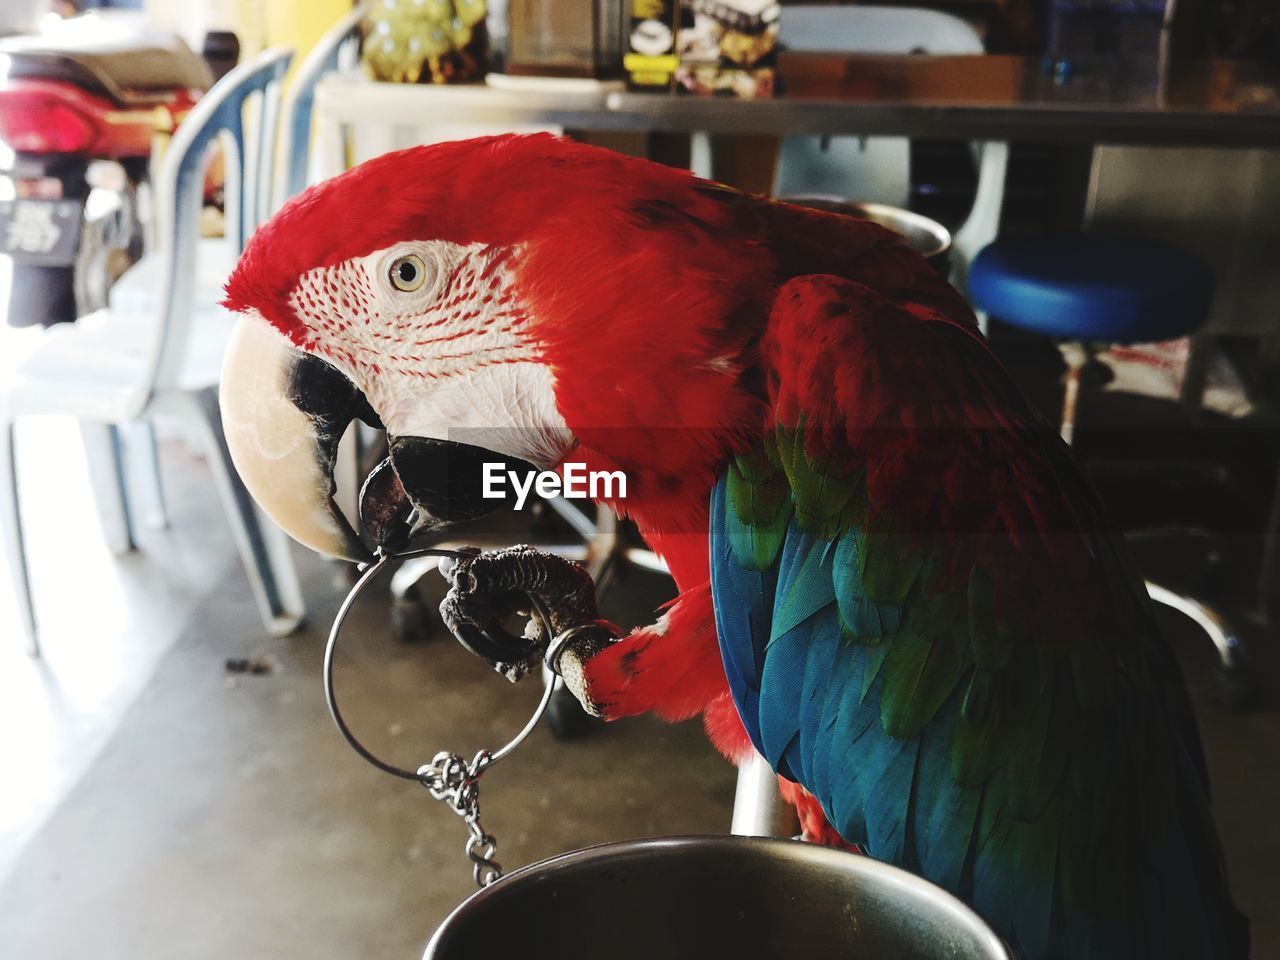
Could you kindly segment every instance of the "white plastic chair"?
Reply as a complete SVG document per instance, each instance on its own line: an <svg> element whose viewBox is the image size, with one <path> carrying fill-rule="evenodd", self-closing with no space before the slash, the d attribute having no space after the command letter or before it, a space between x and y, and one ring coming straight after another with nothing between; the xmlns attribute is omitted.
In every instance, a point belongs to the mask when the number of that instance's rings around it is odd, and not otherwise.
<svg viewBox="0 0 1280 960"><path fill-rule="evenodd" d="M295 71L284 93L269 182L271 189L271 213L310 182L311 155L311 118L317 80L335 69L353 69L360 59L360 23L365 14L364 5L358 5L319 40ZM151 316L157 308L163 270L159 251L151 250L111 287L109 302L112 310L124 315ZM224 237L202 237L196 241L196 312L208 311L218 305L239 253ZM159 522L166 523L164 497L159 481L154 430L135 430L124 446L136 448L133 462L147 472ZM111 503L104 503L99 512L112 513ZM125 547L132 544L116 536Z"/></svg>
<svg viewBox="0 0 1280 960"><path fill-rule="evenodd" d="M276 181L274 185L276 210L288 198L300 192L313 180L311 143L315 87L322 77L331 72L354 69L358 65L360 48L360 25L365 13L364 4L360 4L324 34L300 64L291 79L283 101Z"/></svg>
<svg viewBox="0 0 1280 960"><path fill-rule="evenodd" d="M225 343L235 319L211 297L197 296L206 245L197 246L207 155L216 141L222 142L226 164L226 255L230 263L268 211L271 163L282 80L292 56L288 50L272 50L230 72L205 95L175 133L155 178L158 249L146 269L154 272L160 293L146 313L138 314L122 299L72 325L52 329L0 390L0 527L21 617L32 654L38 653L36 621L27 568L19 506L14 428L16 418L32 415L70 415L80 420L88 446L99 446L114 477L96 477L99 484L117 483L126 525L129 513L123 491L119 427L161 415L180 418L204 448L264 623L272 635L286 635L299 625L303 611L300 587L284 534L260 515L232 466L222 432L216 394Z"/></svg>
<svg viewBox="0 0 1280 960"><path fill-rule="evenodd" d="M779 41L790 51L807 52L887 54L978 55L984 53L983 41L971 25L952 15L928 9L871 6L786 6L781 17ZM901 137L796 136L783 139L779 154L774 187L774 196L822 195L854 198L905 206L909 198L910 141Z"/></svg>

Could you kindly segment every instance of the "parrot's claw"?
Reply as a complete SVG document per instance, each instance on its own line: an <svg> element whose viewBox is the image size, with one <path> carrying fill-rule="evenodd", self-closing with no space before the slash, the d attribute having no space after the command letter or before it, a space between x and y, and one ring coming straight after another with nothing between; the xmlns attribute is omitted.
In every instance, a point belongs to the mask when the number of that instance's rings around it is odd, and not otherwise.
<svg viewBox="0 0 1280 960"><path fill-rule="evenodd" d="M534 638L514 636L502 627L503 614L512 610L523 597L467 594L451 589L441 604L440 611L445 624L462 645L488 663L496 670L514 682L536 667L541 657L543 645L535 634Z"/></svg>
<svg viewBox="0 0 1280 960"><path fill-rule="evenodd" d="M493 552L457 557L439 567L450 587L439 609L445 624L462 644L513 682L538 666L546 652L548 640L575 628L592 634L573 644L572 651L585 646L598 647L619 634L615 627L597 619L594 585L585 568L564 558L526 546L516 546ZM516 637L501 626L506 616L517 611L528 611L530 620L523 636ZM564 653L557 658L581 674L580 660ZM584 695L570 682L569 687L582 699ZM550 621L544 630L543 613Z"/></svg>

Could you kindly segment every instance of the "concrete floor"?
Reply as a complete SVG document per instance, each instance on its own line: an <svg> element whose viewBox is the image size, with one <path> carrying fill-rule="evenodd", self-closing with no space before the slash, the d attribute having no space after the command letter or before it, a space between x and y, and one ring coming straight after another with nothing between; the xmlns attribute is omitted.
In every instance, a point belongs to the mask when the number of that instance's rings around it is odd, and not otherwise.
<svg viewBox="0 0 1280 960"><path fill-rule="evenodd" d="M0 706L0 732L10 809L25 806L28 816L9 817L9 869L0 879L0 956L8 960L270 958L416 957L439 919L472 890L459 819L414 784L395 781L364 765L341 741L325 713L319 675L323 634L344 589L333 567L299 552L314 627L286 641L265 641L201 464L179 447L165 450L175 528L147 533L142 552L115 562L96 547L91 513L70 489L35 513L37 591L46 622L47 662L37 666L10 656L0 667L13 699ZM589 843L642 835L726 831L733 792L733 774L706 744L698 725L635 720L604 727L582 742L556 743L543 731L484 779L483 822L500 839L499 857L509 868ZM349 720L377 752L405 766L418 765L446 746L464 754L501 742L522 723L538 693L536 686L511 687L449 641L403 646L392 637L386 604L376 589L354 614L337 677ZM1280 870L1280 710L1280 658L1270 637L1251 627L1247 635L1270 697L1262 710L1240 716L1225 708L1211 677L1211 657L1195 633L1170 616L1168 624L1188 668L1214 777L1216 809L1239 902L1254 919L1255 958L1280 957ZM625 621L662 598L662 583L639 574L620 594L628 609L605 611ZM276 669L262 676L228 676L227 657L268 655ZM100 691L75 710L56 708L80 688ZM78 545L68 556L52 548L61 536Z"/></svg>
<svg viewBox="0 0 1280 960"><path fill-rule="evenodd" d="M472 890L461 821L418 786L391 779L366 766L341 742L325 714L318 674L322 638L317 630L268 646L279 666L274 674L227 679L224 658L262 653L246 589L236 577L205 601L95 764L20 858L0 897L0 940L7 956L26 958L123 957L414 957L444 915ZM697 726L643 722L610 727L581 743L555 744L544 731L484 778L483 822L499 838L502 861L512 867L582 845L630 836L724 830L732 798L731 773L706 745ZM450 642L405 648L390 637L384 606L368 606L355 618L338 679L349 720L381 754L412 767L446 747L468 754L481 746L496 746L519 727L535 699L536 688L512 688ZM316 624L329 620L334 609L330 570L308 563Z"/></svg>
<svg viewBox="0 0 1280 960"><path fill-rule="evenodd" d="M0 957L22 960L252 957L288 958L415 957L444 915L473 890L462 821L416 784L394 780L365 765L344 745L326 714L319 674L324 635L345 586L339 570L299 550L313 627L283 641L265 640L201 464L178 445L164 450L175 527L144 536L144 550L117 561L92 548L69 572L39 548L32 559L48 659L33 663L6 649L7 688L16 695L0 706L9 816L0 854ZM483 779L483 823L499 840L499 859L509 868L592 843L662 833L726 832L733 798L733 772L709 747L697 723L672 726L647 719L600 727L582 741L556 744L544 729ZM338 666L338 684L347 718L376 751L401 765L415 767L446 747L470 757L479 747L497 747L522 725L541 691L533 684L511 686L449 640L407 646L393 638L385 594L375 589L352 617ZM33 539L42 544L75 535L34 484L28 499ZM265 675L228 675L227 658L262 655L275 669ZM663 598L660 578L644 576L625 596L648 595L647 610ZM113 690L67 711L68 690L88 684ZM97 590L68 597L66 583L98 582L114 599L102 611ZM65 470L63 443L27 459ZM163 581L183 576L186 605L177 602ZM78 536L93 541L91 507L87 510ZM133 577L152 585L150 594L130 587ZM97 637L86 619L96 613L103 628ZM118 661L107 677L102 659Z"/></svg>
<svg viewBox="0 0 1280 960"><path fill-rule="evenodd" d="M140 550L114 557L103 542L76 425L66 418L40 418L19 424L19 461L28 555L45 655L36 661L25 654L7 571L0 558L0 757L4 758L5 784L0 793L0 877L21 847L73 786L150 680L157 663L182 632L200 600L237 569L229 531L211 501L211 481L203 465L179 446L167 451L169 496L173 525L166 530L144 522L139 529Z"/></svg>

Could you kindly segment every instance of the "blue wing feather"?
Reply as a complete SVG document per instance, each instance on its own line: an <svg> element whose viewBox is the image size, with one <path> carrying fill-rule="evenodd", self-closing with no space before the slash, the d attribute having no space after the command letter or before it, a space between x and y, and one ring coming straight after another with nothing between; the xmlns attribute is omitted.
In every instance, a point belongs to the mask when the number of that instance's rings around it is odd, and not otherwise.
<svg viewBox="0 0 1280 960"><path fill-rule="evenodd" d="M804 783L814 783L817 766L815 757L820 745L825 743L823 732L826 728L824 712L828 692L840 660L839 653L843 641L839 631L827 629L816 633L809 651L798 720L800 738L798 746L800 770Z"/></svg>
<svg viewBox="0 0 1280 960"><path fill-rule="evenodd" d="M960 786L953 776L948 775L950 762L950 742L959 695L953 694L953 702L943 712L939 723L926 729L922 735L912 823L919 871L955 895L961 893L964 867L969 857L979 809L980 792Z"/></svg>
<svg viewBox="0 0 1280 960"><path fill-rule="evenodd" d="M719 599L713 604L721 654L734 700L755 748L763 754L758 725L760 669L771 618L772 599L776 582L776 572L752 570L734 556L730 524L738 522L726 500L726 481L721 478L711 505L711 526L722 533L711 542L711 580L713 595ZM756 646L760 648L758 665Z"/></svg>
<svg viewBox="0 0 1280 960"><path fill-rule="evenodd" d="M1073 909L1065 889L1070 832L1061 822L1069 796L1059 793L1032 805L1015 802L1029 787L1013 783L1012 758L979 782L962 784L955 773L952 747L970 674L965 673L916 737L896 740L881 721L887 657L906 621L903 606L872 603L861 586L860 537L855 527L827 540L807 534L792 520L768 570L750 569L754 559L732 548L742 531L722 479L712 495L710 540L711 582L719 642L731 692L751 741L779 773L807 787L846 842L863 844L870 855L914 870L967 900L1008 939L1019 957L1093 956L1101 960L1146 956L1212 957L1220 944L1247 944L1247 932L1227 903L1217 914L1200 903L1217 895L1214 863L1196 863L1189 838L1203 835L1202 810L1192 800L1170 817L1173 827L1142 843L1148 887L1120 910L1125 922ZM1169 785L1170 792L1192 794L1200 771L1185 749L1175 774L1187 785ZM1129 718L1117 714L1113 728L1121 735ZM1015 811L1028 807L1037 819L1019 819ZM1034 776L1042 767L1034 762L1023 768ZM1170 912L1185 914L1170 926ZM1111 759L1098 757L1104 771ZM1221 957L1243 956L1231 949Z"/></svg>
<svg viewBox="0 0 1280 960"><path fill-rule="evenodd" d="M1191 707L1133 573L1111 543L1110 527L1068 453L1013 387L944 284L920 300L922 275L904 281L896 253L881 274L857 254L857 281L830 274L793 277L781 286L758 344L759 391L772 425L754 449L736 452L713 496L710 551L713 601L728 682L751 741L783 772L809 789L844 839L948 887L983 913L1020 958L1239 960L1248 954L1247 924L1233 906L1217 848Z"/></svg>
<svg viewBox="0 0 1280 960"><path fill-rule="evenodd" d="M801 706L811 659L821 659L821 649L830 649L838 640L839 632L820 613L830 608L835 598L831 575L831 556L827 543L803 534L793 519L778 561L777 587L773 607L773 617L760 682L759 723L764 755L779 772L792 779L800 779L795 771L802 770L803 762L799 755Z"/></svg>

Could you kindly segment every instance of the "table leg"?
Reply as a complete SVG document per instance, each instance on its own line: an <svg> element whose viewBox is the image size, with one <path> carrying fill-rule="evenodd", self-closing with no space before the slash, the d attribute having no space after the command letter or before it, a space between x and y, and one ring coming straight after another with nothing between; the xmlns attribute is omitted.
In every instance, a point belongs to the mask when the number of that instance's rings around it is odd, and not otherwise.
<svg viewBox="0 0 1280 960"><path fill-rule="evenodd" d="M703 179L714 180L712 141L710 135L704 131L696 131L690 134L690 170L694 175Z"/></svg>
<svg viewBox="0 0 1280 960"><path fill-rule="evenodd" d="M345 171L349 165L348 144L350 133L348 126L343 123L328 121L318 99L314 115L314 131L313 148L316 157L308 173L308 182L315 182L334 176Z"/></svg>
<svg viewBox="0 0 1280 960"><path fill-rule="evenodd" d="M1189 410L1198 410L1203 404L1210 366L1216 352L1216 344L1214 335L1201 333L1192 337L1188 359L1179 398L1183 406Z"/></svg>

